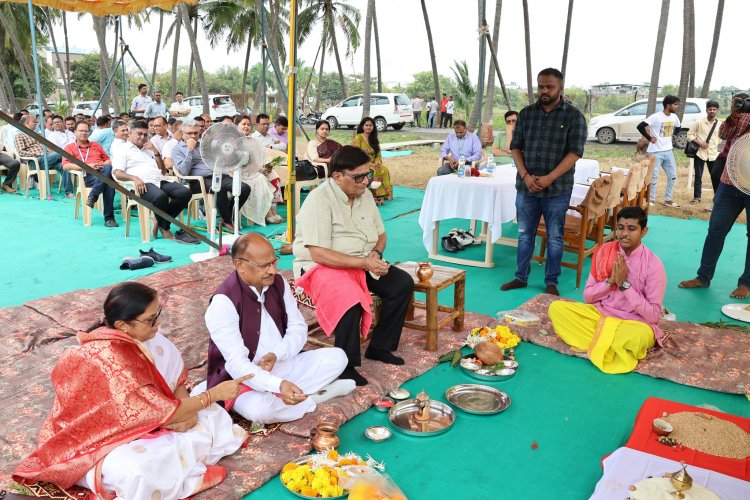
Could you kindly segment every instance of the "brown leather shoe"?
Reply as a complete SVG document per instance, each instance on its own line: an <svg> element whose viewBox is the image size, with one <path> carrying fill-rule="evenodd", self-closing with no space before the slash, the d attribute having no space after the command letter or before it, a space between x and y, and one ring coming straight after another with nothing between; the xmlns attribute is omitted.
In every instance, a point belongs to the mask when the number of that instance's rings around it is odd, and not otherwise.
<svg viewBox="0 0 750 500"><path fill-rule="evenodd" d="M546 287L546 293L549 294L553 295L558 296L560 295L559 291L556 285L554 284L548 284Z"/></svg>
<svg viewBox="0 0 750 500"><path fill-rule="evenodd" d="M6 184L3 184L2 187L5 192L12 194L17 192L17 190L13 188L13 187Z"/></svg>
<svg viewBox="0 0 750 500"><path fill-rule="evenodd" d="M282 255L290 255L293 253L292 244L288 243L281 246L279 252Z"/></svg>
<svg viewBox="0 0 750 500"><path fill-rule="evenodd" d="M516 278L515 279L502 285L500 288L502 291L506 291L515 289L524 288L528 285L524 282Z"/></svg>

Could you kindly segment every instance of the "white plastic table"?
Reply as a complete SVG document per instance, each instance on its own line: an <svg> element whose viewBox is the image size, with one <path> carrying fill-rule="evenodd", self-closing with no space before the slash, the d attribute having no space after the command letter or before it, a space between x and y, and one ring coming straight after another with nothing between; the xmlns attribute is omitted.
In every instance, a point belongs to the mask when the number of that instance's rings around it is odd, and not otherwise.
<svg viewBox="0 0 750 500"><path fill-rule="evenodd" d="M517 246L517 240L509 238L502 238L502 224L514 220L516 216L515 202L516 194L515 185L516 169L509 165L496 166L494 177L468 177L460 178L455 175L447 175L434 177L429 181L423 201L419 221L423 234L423 243L428 253L429 258L457 264L489 268L494 267L493 256L493 244L497 243ZM454 218L483 221L481 235L486 245L484 261L441 255L438 252L440 240L440 221Z"/></svg>

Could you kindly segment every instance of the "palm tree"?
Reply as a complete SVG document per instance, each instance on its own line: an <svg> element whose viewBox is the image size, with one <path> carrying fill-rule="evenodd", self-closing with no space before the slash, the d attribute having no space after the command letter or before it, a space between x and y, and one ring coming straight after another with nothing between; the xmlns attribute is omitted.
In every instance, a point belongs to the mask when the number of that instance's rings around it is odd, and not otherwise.
<svg viewBox="0 0 750 500"><path fill-rule="evenodd" d="M482 109L482 101L484 94L483 88L485 73L485 61L486 49L484 37L480 35L479 40L479 65L477 91L477 97L474 102L471 114L468 121L468 129L472 131L476 130L478 120L479 121ZM486 0L478 0L478 26L481 27L485 17L485 12Z"/></svg>
<svg viewBox="0 0 750 500"><path fill-rule="evenodd" d="M691 67L691 56L694 52L694 33L695 29L694 10L694 4L693 0L684 0L683 17L683 40L682 63L678 96L681 103L685 103L689 91ZM684 110L684 104L678 108L678 117L682 121Z"/></svg>
<svg viewBox="0 0 750 500"><path fill-rule="evenodd" d="M489 72L487 78L487 91L484 111L484 115L482 121L483 124L491 124L494 104L495 79L496 79L495 71L494 56L490 61ZM491 41L495 55L497 53L499 32L502 8L502 0L496 0L496 4L494 20L492 40Z"/></svg>
<svg viewBox="0 0 750 500"><path fill-rule="evenodd" d="M363 118L370 115L371 80L370 71L371 47L373 17L375 5L375 0L368 0L366 13L365 40L364 68L363 73L363 107L362 116Z"/></svg>
<svg viewBox="0 0 750 500"><path fill-rule="evenodd" d="M209 113L209 105L208 94L205 76L201 59L197 44L197 35L191 23L187 5L183 3L178 6L183 25L188 36L199 84L201 90L203 109L203 113Z"/></svg>
<svg viewBox="0 0 750 500"><path fill-rule="evenodd" d="M653 114L656 108L656 100L658 93L658 87L660 70L667 28L669 14L670 0L662 0L661 10L654 55L654 59L650 83L647 110L647 115Z"/></svg>
<svg viewBox="0 0 750 500"><path fill-rule="evenodd" d="M65 53L66 59L65 66L66 80L70 86L70 61L69 42L67 26L67 14L65 10L61 10L61 14L63 30L64 35Z"/></svg>
<svg viewBox="0 0 750 500"><path fill-rule="evenodd" d="M455 97L456 105L464 109L464 116L468 116L470 104L473 100L475 95L475 90L469 76L469 73L466 61L454 61L454 67L451 68L457 84L456 87L456 95Z"/></svg>
<svg viewBox="0 0 750 500"><path fill-rule="evenodd" d="M8 69L6 65L0 62L0 78L2 82L2 86L3 92L2 92L6 99L6 103L8 111L12 114L17 112L17 108L15 99L15 95L13 89L8 72Z"/></svg>
<svg viewBox="0 0 750 500"><path fill-rule="evenodd" d="M381 61L379 39L379 35L377 19L377 14L375 4L373 1L373 12L372 16L373 22L373 28L375 44L376 55L377 73L377 92L382 92L382 80Z"/></svg>
<svg viewBox="0 0 750 500"><path fill-rule="evenodd" d="M564 79L566 75L566 71L568 55L570 32L571 30L572 16L574 0L569 0L567 16L565 37L564 42L563 55L561 69Z"/></svg>
<svg viewBox="0 0 750 500"><path fill-rule="evenodd" d="M56 11L50 8L46 8L44 11L47 31L49 36L50 36L57 61L57 63L66 93L66 97L68 104L72 106L73 103L71 86L70 85L69 76L66 72L62 61L62 57L58 49L53 24L60 15L60 11Z"/></svg>
<svg viewBox="0 0 750 500"><path fill-rule="evenodd" d="M529 13L528 4L528 0L522 0L523 6L525 41L526 61L527 83L527 87L528 101L530 105L534 103L534 95L532 81L532 69L530 45Z"/></svg>
<svg viewBox="0 0 750 500"><path fill-rule="evenodd" d="M31 88L29 82L34 82L34 73L25 54L22 49L25 45L21 45L15 32L15 28L21 25L21 15L18 19L13 15L19 13L18 9L12 10L14 6L6 4L0 7L0 24L9 38L17 60L20 66L23 88L30 98L34 93ZM9 21L13 18L13 22Z"/></svg>
<svg viewBox="0 0 750 500"><path fill-rule="evenodd" d="M159 15L159 26L156 45L154 55L153 67L152 72L151 81L154 82L156 78L158 58L160 53L161 43L164 21L164 10L157 7L154 7L148 15L154 12L154 10L158 11Z"/></svg>
<svg viewBox="0 0 750 500"><path fill-rule="evenodd" d="M439 74L437 70L435 53L431 30L425 0L421 0L421 5L426 29L430 53L433 77L434 91L435 100L440 98Z"/></svg>
<svg viewBox="0 0 750 500"><path fill-rule="evenodd" d="M710 89L710 84L712 77L718 46L720 36L723 17L724 4L724 0L719 0L718 3L711 50L705 77L701 91L700 97L704 98L708 97L708 93Z"/></svg>

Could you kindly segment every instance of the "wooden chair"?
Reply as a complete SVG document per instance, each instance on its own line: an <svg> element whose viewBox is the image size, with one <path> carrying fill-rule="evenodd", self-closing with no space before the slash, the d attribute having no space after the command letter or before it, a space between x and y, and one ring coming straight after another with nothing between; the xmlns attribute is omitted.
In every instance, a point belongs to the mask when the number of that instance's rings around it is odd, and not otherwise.
<svg viewBox="0 0 750 500"><path fill-rule="evenodd" d="M611 184L609 192L605 201L605 205L607 212L604 225L599 224L599 219L595 219L592 230L596 235L596 241L603 242L607 242L612 240L616 237L617 218L622 202L622 193L625 180L625 174L621 170L610 173ZM609 228L609 232L605 237L604 230Z"/></svg>
<svg viewBox="0 0 750 500"><path fill-rule="evenodd" d="M646 213L648 213L650 208L650 198L652 187L652 180L656 159L655 157L651 157L648 164L647 168L644 169L643 182L637 202L637 206L641 206Z"/></svg>
<svg viewBox="0 0 750 500"><path fill-rule="evenodd" d="M609 195L612 182L611 176L602 176L593 182L584 200L578 206L569 206L569 210L573 210L579 213L580 217L569 215L565 215L565 224L563 234L563 251L573 253L577 256L576 262L561 261L561 265L568 268L575 269L577 273L576 282L576 288L580 288L583 263L585 258L591 255L601 243L597 233L592 233L592 228L597 224L603 228L607 215L605 201ZM541 220L536 235L541 237L541 246L539 255L531 257L534 261L546 262L545 254L547 241L546 225ZM593 245L587 247L587 240L593 240Z"/></svg>
<svg viewBox="0 0 750 500"><path fill-rule="evenodd" d="M83 171L71 171L69 172L76 188L74 204L74 218L76 221L79 217L79 207L82 207L83 221L85 227L90 227L92 224L92 210L86 203L91 192L92 188L86 186L84 178L86 178ZM98 210L103 210L103 203L102 196L100 196L95 203L95 208Z"/></svg>
<svg viewBox="0 0 750 500"><path fill-rule="evenodd" d="M640 184L642 181L645 167L639 163L631 166L626 177L621 191L622 199L622 207L637 206L641 189Z"/></svg>
<svg viewBox="0 0 750 500"><path fill-rule="evenodd" d="M30 178L36 175L39 191L40 199L45 200L48 198L47 187L48 178L47 173L36 157L19 157L22 166L21 167L25 181L25 198L29 197ZM52 178L57 178L58 172L54 169L49 169L49 175L50 189L52 185ZM35 169L30 168L31 164L35 165Z"/></svg>

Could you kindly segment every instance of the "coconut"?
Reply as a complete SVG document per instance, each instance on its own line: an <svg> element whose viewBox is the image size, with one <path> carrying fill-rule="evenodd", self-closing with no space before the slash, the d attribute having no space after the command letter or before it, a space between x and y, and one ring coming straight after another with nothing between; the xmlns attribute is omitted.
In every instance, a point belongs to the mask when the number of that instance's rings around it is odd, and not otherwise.
<svg viewBox="0 0 750 500"><path fill-rule="evenodd" d="M478 358L487 366L491 366L503 361L503 350L493 342L480 342L475 348L475 352Z"/></svg>

